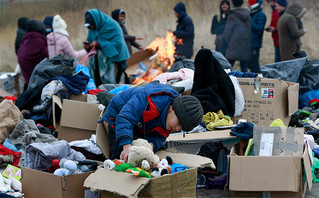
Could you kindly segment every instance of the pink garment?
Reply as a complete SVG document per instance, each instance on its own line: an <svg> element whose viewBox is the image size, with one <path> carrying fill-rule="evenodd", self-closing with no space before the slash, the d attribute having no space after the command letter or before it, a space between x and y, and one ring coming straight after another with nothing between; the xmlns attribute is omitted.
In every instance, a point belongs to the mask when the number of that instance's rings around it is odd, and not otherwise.
<svg viewBox="0 0 319 198"><path fill-rule="evenodd" d="M182 68L175 72L169 72L163 73L157 76L154 80L159 80L161 84L165 84L168 82L166 81L178 79L184 80L195 77L194 76L194 70L186 68Z"/></svg>
<svg viewBox="0 0 319 198"><path fill-rule="evenodd" d="M304 143L307 143L308 151L311 164L312 166L313 162L312 149L313 149L314 145L314 137L311 135L306 135L305 133L304 138Z"/></svg>
<svg viewBox="0 0 319 198"><path fill-rule="evenodd" d="M51 58L54 56L58 55L59 53L67 55L73 58L82 58L88 53L83 49L79 51L75 51L72 46L68 38L68 36L55 32L51 32L51 33L47 35L48 50L49 58Z"/></svg>

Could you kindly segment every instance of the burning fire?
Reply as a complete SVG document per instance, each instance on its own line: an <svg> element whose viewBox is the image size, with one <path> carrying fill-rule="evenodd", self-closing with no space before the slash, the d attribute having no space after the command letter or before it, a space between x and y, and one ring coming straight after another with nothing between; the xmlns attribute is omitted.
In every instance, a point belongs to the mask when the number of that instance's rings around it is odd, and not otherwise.
<svg viewBox="0 0 319 198"><path fill-rule="evenodd" d="M133 83L133 84L137 84L142 82L145 81L150 82L158 75L169 70L173 64L174 62L175 47L174 42L181 43L182 43L182 39L176 39L176 38L172 32L167 32L165 37L158 37L147 46L147 48L157 52L152 58L151 56L152 62L152 64L147 70L140 78L136 78Z"/></svg>

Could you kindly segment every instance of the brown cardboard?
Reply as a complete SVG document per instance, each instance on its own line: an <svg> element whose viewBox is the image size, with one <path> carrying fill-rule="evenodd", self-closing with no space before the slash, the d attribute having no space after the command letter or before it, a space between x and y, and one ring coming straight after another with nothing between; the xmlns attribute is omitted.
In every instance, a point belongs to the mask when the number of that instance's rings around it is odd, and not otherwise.
<svg viewBox="0 0 319 198"><path fill-rule="evenodd" d="M299 156L236 156L236 146L233 148L229 157L229 189L231 192L232 197L261 197L262 193L270 193L272 197L304 197L307 185L308 183L308 189L311 190L312 184L311 164L310 164L307 146L305 143L303 155ZM303 182L304 175L306 178L306 182Z"/></svg>
<svg viewBox="0 0 319 198"><path fill-rule="evenodd" d="M26 198L73 198L84 197L84 190L87 190L83 186L84 180L93 172L82 173L84 174L79 174L64 176L60 176L40 171L27 168L24 167L22 170L22 190Z"/></svg>
<svg viewBox="0 0 319 198"><path fill-rule="evenodd" d="M261 144L263 144L264 149L266 150L267 145L262 143L261 142L261 141L263 134L269 134L273 136L272 143L272 148L267 148L271 150L271 156L275 156L279 155L284 156L301 156L303 153L304 134L304 130L303 128L281 127L261 127L257 126L255 127L254 128L254 136L253 134L254 142L254 152L256 156L259 156Z"/></svg>
<svg viewBox="0 0 319 198"><path fill-rule="evenodd" d="M91 174L84 182L84 186L94 190L101 190L101 197L116 197L119 195L121 196L132 197L196 197L197 169L199 167L215 167L213 162L211 159L197 155L195 155L184 153L179 153L170 149L164 151L160 151L156 153L161 159L169 156L173 159L174 163L181 163L188 167L187 171L182 171L177 173L165 175L161 177L152 179L135 177L129 174L120 172L106 170L102 168L102 170L98 169L95 173ZM105 156L109 156L109 147L107 139L107 125L99 124L98 123L96 137L97 135L97 143ZM111 182L109 178L113 178Z"/></svg>
<svg viewBox="0 0 319 198"><path fill-rule="evenodd" d="M63 99L63 105L60 100L57 96L53 96L52 104L53 110L53 122L55 127L58 127L57 132L58 130L58 138L59 140L63 139L69 142L77 140L90 139L91 135L96 133L97 125L101 111L98 107L98 104L91 104L86 102L86 95L82 94L83 95L72 95L70 100ZM61 114L61 117L58 115Z"/></svg>
<svg viewBox="0 0 319 198"><path fill-rule="evenodd" d="M242 115L238 117L234 117L234 122L237 123L239 119L244 119L255 124L259 126L269 126L275 119L280 118L287 126L290 119L290 115L298 110L299 84L297 83L288 82L277 79L261 78L238 78L238 81L243 92L245 101L245 107Z"/></svg>
<svg viewBox="0 0 319 198"><path fill-rule="evenodd" d="M147 49L146 50L140 51L137 52L132 54L131 56L127 61L128 66L126 70L126 73L129 75L134 75L138 74L136 72L137 69L140 69L139 62L143 62L147 67L147 68L151 66L151 61L149 58L155 54L157 52Z"/></svg>

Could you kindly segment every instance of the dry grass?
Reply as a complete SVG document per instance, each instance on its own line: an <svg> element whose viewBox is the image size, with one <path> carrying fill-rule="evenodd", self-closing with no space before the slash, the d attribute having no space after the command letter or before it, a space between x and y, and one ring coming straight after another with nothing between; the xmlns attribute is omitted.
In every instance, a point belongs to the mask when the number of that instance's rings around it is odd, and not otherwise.
<svg viewBox="0 0 319 198"><path fill-rule="evenodd" d="M130 33L139 36L143 36L145 39L139 42L144 46L146 46L157 37L165 36L166 31L170 29L175 30L176 26L176 18L172 9L179 0L159 0L155 1L145 0L92 0L88 1L80 0L50 0L45 2L13 3L8 5L7 9L1 10L0 17L0 71L12 71L17 63L17 59L14 50L14 44L17 19L22 16L43 20L45 16L59 14L64 18L68 25L68 31L70 35L70 40L76 50L82 49L82 43L85 39L87 34L87 29L83 26L84 20L84 14L87 9L98 8L105 13L110 15L112 10L119 8L123 9L127 12L126 27ZM195 33L194 58L198 50L203 46L207 48L214 49L214 36L210 34L210 30L212 18L215 14L219 13L219 0L182 0L186 5L188 14L192 17L195 25ZM318 0L290 0L291 2L296 1L300 2L309 10L302 20L305 28L309 29L308 33L302 37L303 47L301 48L308 53L310 59L319 59L319 51L317 46L319 42L319 28L317 25L319 21L319 14L317 13L319 6L314 2ZM260 65L272 63L274 59L274 51L271 33L265 32L260 58ZM264 10L267 16L267 24L269 24L271 17L271 11L268 5L264 1Z"/></svg>

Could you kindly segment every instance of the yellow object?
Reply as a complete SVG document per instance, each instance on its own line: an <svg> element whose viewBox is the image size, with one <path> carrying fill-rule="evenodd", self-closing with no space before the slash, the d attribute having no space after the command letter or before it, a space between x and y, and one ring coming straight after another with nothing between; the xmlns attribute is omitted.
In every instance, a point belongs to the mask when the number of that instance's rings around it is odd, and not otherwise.
<svg viewBox="0 0 319 198"><path fill-rule="evenodd" d="M18 182L21 178L21 169L10 164L8 164L2 175L6 178L12 178L12 177L18 180Z"/></svg>
<svg viewBox="0 0 319 198"><path fill-rule="evenodd" d="M250 139L249 139L247 147L244 155L247 156L248 156L249 152L250 151L252 146L253 146L254 142L253 143L253 138L252 138Z"/></svg>
<svg viewBox="0 0 319 198"><path fill-rule="evenodd" d="M206 113L203 117L203 121L205 124L207 129L210 130L214 130L214 127L217 126L229 126L233 124L233 122L230 117L227 116L223 114L223 112L221 110L216 113L214 112L210 112Z"/></svg>
<svg viewBox="0 0 319 198"><path fill-rule="evenodd" d="M277 118L277 119L273 121L270 125L270 127L280 126L281 127L286 127L281 119Z"/></svg>

